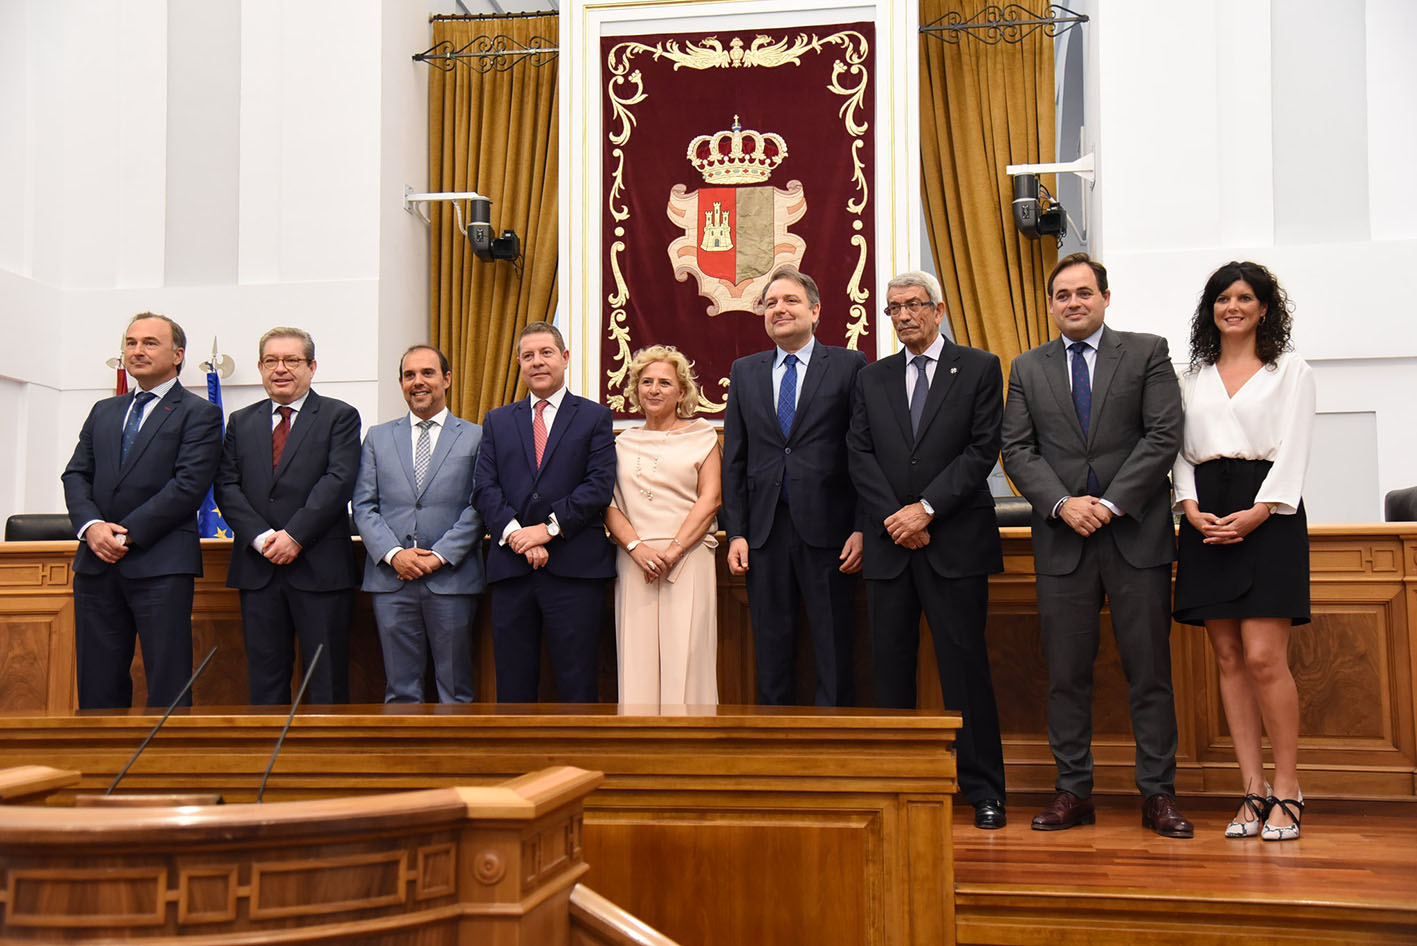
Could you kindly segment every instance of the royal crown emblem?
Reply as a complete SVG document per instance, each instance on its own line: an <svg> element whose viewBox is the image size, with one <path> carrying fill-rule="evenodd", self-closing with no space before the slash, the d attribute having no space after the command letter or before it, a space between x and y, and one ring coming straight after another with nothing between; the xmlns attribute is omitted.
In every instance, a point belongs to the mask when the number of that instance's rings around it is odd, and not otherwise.
<svg viewBox="0 0 1417 946"><path fill-rule="evenodd" d="M686 156L708 184L723 185L759 183L766 181L788 153L786 143L782 137L774 133L762 133L755 130L742 130L739 116L735 115L731 129L719 131L711 135L701 135L690 141Z"/></svg>
<svg viewBox="0 0 1417 946"><path fill-rule="evenodd" d="M703 188L690 192L684 184L673 185L667 210L670 220L684 232L667 247L676 280L696 279L699 294L710 301L705 312L712 317L727 311L755 312L756 299L772 271L783 265L800 266L806 243L787 229L804 217L807 208L801 181L789 181L785 189L772 186L768 179L789 154L786 142L781 135L742 129L739 116L735 114L731 129L696 137L688 145L686 156L705 181Z"/></svg>

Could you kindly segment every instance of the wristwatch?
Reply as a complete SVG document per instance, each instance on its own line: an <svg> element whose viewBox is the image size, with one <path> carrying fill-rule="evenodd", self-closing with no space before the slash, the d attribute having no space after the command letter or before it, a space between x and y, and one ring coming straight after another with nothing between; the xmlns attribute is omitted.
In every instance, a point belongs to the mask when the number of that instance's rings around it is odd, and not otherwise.
<svg viewBox="0 0 1417 946"><path fill-rule="evenodd" d="M561 529L558 523L553 518L548 520L545 524L549 536L554 538L560 535Z"/></svg>

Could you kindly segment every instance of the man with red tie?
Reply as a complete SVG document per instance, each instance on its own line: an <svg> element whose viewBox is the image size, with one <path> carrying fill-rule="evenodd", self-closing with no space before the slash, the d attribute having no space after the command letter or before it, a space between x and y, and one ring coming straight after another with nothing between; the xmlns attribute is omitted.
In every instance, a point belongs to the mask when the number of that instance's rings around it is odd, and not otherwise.
<svg viewBox="0 0 1417 946"><path fill-rule="evenodd" d="M214 491L218 505L235 534L227 584L240 590L251 704L268 705L290 703L294 644L298 636L302 658L308 662L321 643L325 649L310 684L307 701L322 704L348 702L347 640L358 570L350 533L348 505L354 490L360 455L360 418L356 409L340 400L322 397L310 388L316 365L313 339L303 329L280 327L266 332L258 345L260 374L269 398L231 414Z"/></svg>
<svg viewBox="0 0 1417 946"><path fill-rule="evenodd" d="M560 331L548 322L530 322L518 336L518 364L531 396L487 413L475 476L474 503L492 539L485 572L490 587L498 702L537 702L542 637L546 639L560 702L594 702L598 699L597 660L606 581L615 575L614 548L604 532L602 515L612 498L616 465L611 413L604 406L569 393L564 383L569 356Z"/></svg>

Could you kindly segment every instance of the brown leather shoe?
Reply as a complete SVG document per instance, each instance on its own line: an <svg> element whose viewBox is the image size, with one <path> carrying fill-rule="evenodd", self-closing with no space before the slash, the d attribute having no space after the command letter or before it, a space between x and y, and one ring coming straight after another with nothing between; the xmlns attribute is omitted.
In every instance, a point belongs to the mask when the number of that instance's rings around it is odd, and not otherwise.
<svg viewBox="0 0 1417 946"><path fill-rule="evenodd" d="M1041 811L1033 817L1031 825L1034 830L1062 830L1085 824L1095 824L1095 808L1091 798L1082 798L1066 791L1059 791L1052 801Z"/></svg>
<svg viewBox="0 0 1417 946"><path fill-rule="evenodd" d="M1142 818L1143 827L1153 830L1159 835L1175 838L1191 838L1195 835L1193 825L1181 813L1173 796L1157 794L1148 798L1143 805Z"/></svg>

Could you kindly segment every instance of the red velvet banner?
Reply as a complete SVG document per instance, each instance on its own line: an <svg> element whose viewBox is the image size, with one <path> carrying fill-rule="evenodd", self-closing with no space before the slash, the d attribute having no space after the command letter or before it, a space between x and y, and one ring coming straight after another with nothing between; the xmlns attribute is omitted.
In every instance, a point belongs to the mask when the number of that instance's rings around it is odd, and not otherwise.
<svg viewBox="0 0 1417 946"><path fill-rule="evenodd" d="M770 347L756 302L773 269L794 264L817 281L823 297L818 339L872 353L869 335L876 300L874 274L873 24L853 23L729 34L685 34L603 38L603 302L600 327L602 400L621 417L626 416L623 389L631 353L650 344L674 344L694 360L703 393L700 412L713 418L724 410L730 364L735 358Z"/></svg>

